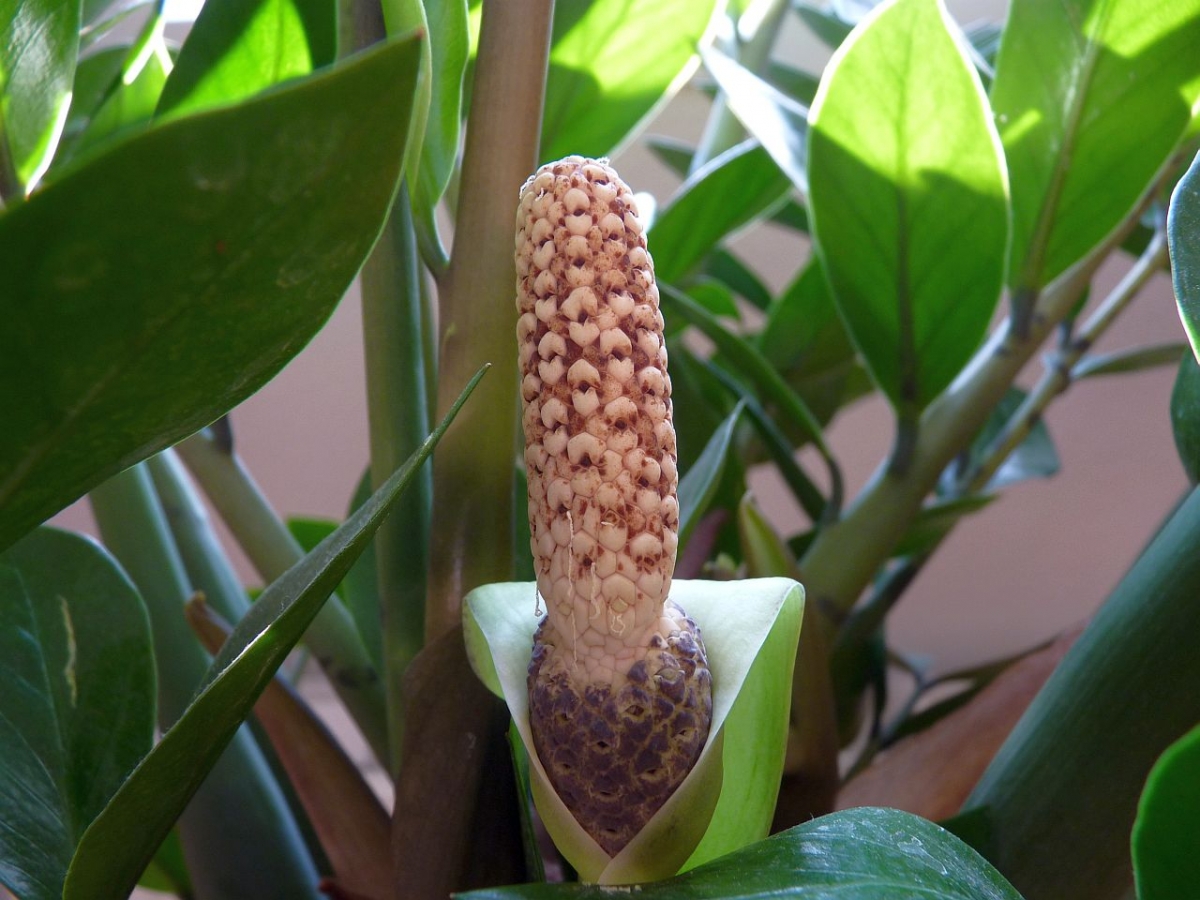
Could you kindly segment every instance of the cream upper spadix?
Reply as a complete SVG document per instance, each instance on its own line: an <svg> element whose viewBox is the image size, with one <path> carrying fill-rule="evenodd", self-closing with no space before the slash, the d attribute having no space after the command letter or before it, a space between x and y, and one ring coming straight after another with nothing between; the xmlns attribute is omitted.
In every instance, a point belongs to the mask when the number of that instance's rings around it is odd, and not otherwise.
<svg viewBox="0 0 1200 900"><path fill-rule="evenodd" d="M518 332L529 489L529 518L538 585L561 653L569 652L578 677L588 682L622 682L630 666L644 656L655 635L665 636L680 626L665 604L674 567L678 524L676 450L662 321L652 263L632 193L612 169L601 161L570 157L542 168L521 188L516 237Z"/></svg>

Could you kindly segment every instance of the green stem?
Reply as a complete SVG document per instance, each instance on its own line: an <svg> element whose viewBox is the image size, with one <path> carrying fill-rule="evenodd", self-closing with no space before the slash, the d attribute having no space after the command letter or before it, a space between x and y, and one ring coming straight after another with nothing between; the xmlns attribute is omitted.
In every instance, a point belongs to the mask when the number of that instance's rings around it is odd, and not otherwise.
<svg viewBox="0 0 1200 900"><path fill-rule="evenodd" d="M1168 263L1168 250L1165 230L1158 230L1136 262L1073 338L1057 351L1039 381L985 451L983 458L969 481L967 493L982 491L996 471L1008 457L1028 436L1051 402L1070 387L1072 369L1127 307L1154 274Z"/></svg>
<svg viewBox="0 0 1200 900"><path fill-rule="evenodd" d="M190 583L195 589L203 592L207 603L229 622L237 622L249 607L249 600L228 559L213 531L201 500L190 483L178 455L173 450L167 450L146 461L175 544L178 549Z"/></svg>
<svg viewBox="0 0 1200 900"><path fill-rule="evenodd" d="M422 306L421 274L407 188L403 185L378 243L361 272L361 284L371 458L371 481L376 489L418 448L430 430L423 345L423 323L430 316ZM432 489L431 467L426 463L376 535L377 575L381 610L392 771L396 771L402 724L401 677L423 643L426 581L428 563Z"/></svg>
<svg viewBox="0 0 1200 900"><path fill-rule="evenodd" d="M12 159L10 146L7 137L3 115L0 115L0 210L9 205L12 201L22 199L24 195L24 188L17 173Z"/></svg>
<svg viewBox="0 0 1200 900"><path fill-rule="evenodd" d="M810 600L833 614L848 612L915 519L944 469L973 439L1035 351L1069 313L1098 268L1137 223L1142 208L1141 203L1105 241L1041 292L1025 339L1002 322L952 386L929 405L920 419L920 430L913 447L910 465L903 478L888 476L885 466L873 477L841 520L820 532L801 561Z"/></svg>
<svg viewBox="0 0 1200 900"><path fill-rule="evenodd" d="M964 808L981 808L988 824L985 853L1028 900L1119 900L1130 883L1129 835L1141 789L1152 764L1167 745L1200 720L1200 654L1195 653L1195 635L1200 632L1200 606L1195 599L1200 576L1200 490L1193 490L1121 581L1030 706L983 775Z"/></svg>
<svg viewBox="0 0 1200 900"><path fill-rule="evenodd" d="M177 450L264 581L271 583L305 555L236 455L219 447L210 434L203 430L177 446ZM303 638L356 722L379 761L386 764L389 754L383 683L354 622L340 598L331 596Z"/></svg>
<svg viewBox="0 0 1200 900"><path fill-rule="evenodd" d="M770 54L784 16L791 4L785 0L757 0L741 16L734 27L737 33L733 44L722 48L751 73L761 74L769 62ZM714 100L705 128L689 167L689 175L694 173L709 161L745 139L746 130L729 108L724 92L719 92Z"/></svg>
<svg viewBox="0 0 1200 900"><path fill-rule="evenodd" d="M518 189L536 167L553 0L513 3L506 0L485 0L465 150L454 242L450 264L440 284L440 357L439 410L450 405L452 389L487 361L497 368L453 426L435 454L433 532L438 536L439 552L432 557L425 622L427 640L459 626L462 596L479 584L512 578L513 456L518 421L517 358L515 342L513 224Z"/></svg>
<svg viewBox="0 0 1200 900"><path fill-rule="evenodd" d="M253 900L266 896L286 896L306 900L318 900L317 874L282 793L248 728L241 727L189 804L180 821L181 837L197 900ZM126 570L145 600L150 616L158 670L160 726L165 729L177 719L190 702L208 667L208 656L194 638L184 617L184 603L193 592L145 464L124 471L93 490L89 498L104 542ZM237 883L228 883L227 872L238 872Z"/></svg>

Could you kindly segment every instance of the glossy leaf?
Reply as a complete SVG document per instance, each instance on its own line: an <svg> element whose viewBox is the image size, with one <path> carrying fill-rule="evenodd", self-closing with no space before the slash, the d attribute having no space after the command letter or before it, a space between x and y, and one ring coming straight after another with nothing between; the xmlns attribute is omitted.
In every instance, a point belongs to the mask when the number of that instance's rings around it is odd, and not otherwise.
<svg viewBox="0 0 1200 900"><path fill-rule="evenodd" d="M678 532L678 546L683 549L694 527L706 511L716 493L725 470L725 464L733 442L735 431L744 407L740 403L715 431L698 458L679 481L678 494L680 513Z"/></svg>
<svg viewBox="0 0 1200 900"><path fill-rule="evenodd" d="M1132 835L1133 863L1138 900L1173 900L1187 896L1200 882L1200 856L1196 852L1197 840L1200 836L1200 725L1168 747L1152 769L1141 797Z"/></svg>
<svg viewBox="0 0 1200 900"><path fill-rule="evenodd" d="M397 181L418 47L412 42L390 45L311 79L232 108L169 123L130 140L60 179L0 218L0 263L7 285L0 297L0 410L0 548L107 477L205 425L259 388L312 337L334 308L374 240Z"/></svg>
<svg viewBox="0 0 1200 900"><path fill-rule="evenodd" d="M637 896L643 900L748 900L767 897L785 900L897 900L909 897L927 900L1020 900L1020 895L983 858L953 835L928 821L901 811L865 807L831 814L793 828L671 880L639 886ZM612 897L612 889L599 886L565 885L530 885L492 889L461 895L464 900L552 900L556 899L599 900Z"/></svg>
<svg viewBox="0 0 1200 900"><path fill-rule="evenodd" d="M0 556L0 760L0 882L24 900L59 900L72 853L85 828L117 790L127 772L152 747L155 713L155 671L148 616L139 594L111 557L95 543L71 533L41 527Z"/></svg>
<svg viewBox="0 0 1200 900"><path fill-rule="evenodd" d="M730 109L750 134L754 136L801 193L808 192L807 159L807 108L774 88L727 56L715 50L709 50L704 55L705 65L723 91Z"/></svg>
<svg viewBox="0 0 1200 900"><path fill-rule="evenodd" d="M1008 283L1018 292L1037 290L1083 256L1125 217L1175 147L1192 117L1191 109L1200 93L1200 56L1191 51L1200 41L1200 1L1162 3L1157 0L1066 0L1049 4L1040 0L1013 0L1001 45L991 99L1007 158L1012 190L1012 243Z"/></svg>
<svg viewBox="0 0 1200 900"><path fill-rule="evenodd" d="M337 51L336 4L330 0L206 0L191 30L163 91L157 112L161 116L177 116L243 100L285 81L303 76L333 61Z"/></svg>
<svg viewBox="0 0 1200 900"><path fill-rule="evenodd" d="M736 146L710 161L688 179L668 204L659 210L648 238L651 250L654 254L656 277L669 282L676 282L696 265L704 255L736 230L761 215L790 191L791 183L762 147L751 141Z"/></svg>
<svg viewBox="0 0 1200 900"><path fill-rule="evenodd" d="M0 150L0 190L6 191L16 186L3 183L7 176L14 176L26 194L35 187L51 160L68 113L79 45L80 3L57 0L23 0L5 3L0 15L0 140L8 144Z"/></svg>
<svg viewBox="0 0 1200 900"><path fill-rule="evenodd" d="M1174 189L1168 209L1168 238L1175 295L1181 319L1189 339L1194 357L1200 362L1200 153Z"/></svg>
<svg viewBox="0 0 1200 900"><path fill-rule="evenodd" d="M810 209L817 246L841 314L873 377L903 418L912 418L950 383L981 342L1000 294L1007 236L1007 185L997 137L979 79L966 56L964 42L938 0L899 0L881 5L859 24L828 65L810 117L809 161L812 190Z"/></svg>
<svg viewBox="0 0 1200 900"><path fill-rule="evenodd" d="M661 0L650 5L633 0L608 0L592 3L581 0L564 0L556 5L542 128L541 161L549 161L574 153L595 157L611 155L645 119L676 92L695 69L697 50L705 38L717 0Z"/></svg>
<svg viewBox="0 0 1200 900"><path fill-rule="evenodd" d="M698 624L705 642L710 667L714 673L713 716L709 738L695 767L662 808L618 855L610 858L578 824L555 793L536 754L530 753L531 786L536 805L556 844L584 880L616 885L671 876L686 862L690 865L725 854L767 834L786 743L787 697L803 609L803 589L790 579L776 578L725 583L673 580L670 594ZM464 602L464 631L472 667L489 689L506 700L526 748L531 747L526 678L537 617L534 607L537 587L532 583L489 584L470 593ZM738 707L744 701L755 708L749 715Z"/></svg>
<svg viewBox="0 0 1200 900"><path fill-rule="evenodd" d="M194 701L132 773L83 836L70 867L63 900L115 900L126 897L173 824L284 659L367 544L483 375L483 370L473 378L446 417L420 448L375 494L327 539L267 588L219 651Z"/></svg>
<svg viewBox="0 0 1200 900"><path fill-rule="evenodd" d="M1170 411L1175 444L1185 471L1192 484L1200 483L1200 365L1190 353L1186 353L1181 360L1170 402Z"/></svg>

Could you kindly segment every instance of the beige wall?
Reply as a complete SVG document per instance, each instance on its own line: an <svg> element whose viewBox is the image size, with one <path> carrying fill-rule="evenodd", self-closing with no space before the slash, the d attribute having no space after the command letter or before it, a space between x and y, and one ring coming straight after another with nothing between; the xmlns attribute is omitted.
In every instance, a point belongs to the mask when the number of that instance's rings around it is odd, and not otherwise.
<svg viewBox="0 0 1200 900"><path fill-rule="evenodd" d="M998 502L961 526L909 592L893 620L891 636L904 650L934 656L943 669L1026 646L1089 614L1104 597L1186 485L1173 449L1167 407L1173 370L1081 383L1051 408L1047 419L1062 456L1063 472L1051 481L1022 484L1007 491ZM233 413L239 450L277 507L287 514L340 516L367 459L358 295L353 289L323 332L278 378ZM857 404L834 422L830 439L845 468L851 489L862 484L890 446L890 414L883 403L872 400ZM1167 278L1160 275L1097 349L1104 350L1182 338ZM796 267L805 249L797 239L772 233L760 241L741 240L737 248L780 285ZM651 190L663 200L676 182L644 151L635 147L615 160L636 190ZM684 91L653 130L696 137L706 105L697 90ZM771 473L755 473L760 502L783 530L798 528L801 519L782 491L771 489ZM950 3L961 22L1000 12L999 2ZM801 54L813 53L802 34L793 33L788 44ZM59 521L86 526L86 513L74 508ZM1109 286L1120 272L1110 266L1100 281ZM1025 375L1028 382L1041 370L1036 362Z"/></svg>

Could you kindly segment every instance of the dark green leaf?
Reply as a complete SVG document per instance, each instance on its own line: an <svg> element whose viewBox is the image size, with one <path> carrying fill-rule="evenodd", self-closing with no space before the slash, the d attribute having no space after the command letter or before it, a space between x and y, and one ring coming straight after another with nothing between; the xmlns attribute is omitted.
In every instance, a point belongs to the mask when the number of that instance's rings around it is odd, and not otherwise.
<svg viewBox="0 0 1200 900"><path fill-rule="evenodd" d="M1075 380L1106 375L1131 373L1167 365L1174 365L1188 348L1185 343L1167 343L1143 347L1138 347L1106 354L1085 356L1071 371L1071 377Z"/></svg>
<svg viewBox="0 0 1200 900"><path fill-rule="evenodd" d="M768 309L766 322L758 340L759 349L776 368L785 371L799 368L805 373L822 371L841 364L853 356L854 351L837 311L825 272L819 258L814 256L796 279L783 290Z"/></svg>
<svg viewBox="0 0 1200 900"><path fill-rule="evenodd" d="M211 107L235 103L290 79L301 77L333 61L337 53L336 3L331 0L206 0L162 92L157 114L175 116Z"/></svg>
<svg viewBox="0 0 1200 900"><path fill-rule="evenodd" d="M412 41L383 48L309 80L231 108L172 122L131 139L49 186L0 218L0 267L7 281L0 303L0 422L0 548L105 478L198 429L254 392L307 342L329 315L372 245L394 191L405 138L418 46Z"/></svg>
<svg viewBox="0 0 1200 900"><path fill-rule="evenodd" d="M1161 3L1156 0L1070 0L1048 3L1038 0L1012 0L990 97L1007 158L1012 192L1012 240L1008 281L1017 293L1039 289L1088 252L1125 217L1171 153L1192 117L1192 107L1200 93L1200 56L1192 51L1200 42L1200 0Z"/></svg>
<svg viewBox="0 0 1200 900"><path fill-rule="evenodd" d="M1151 767L1164 748L1200 720L1200 659L1194 638L1200 631L1200 607L1195 598L1200 576L1200 490L1193 490L1145 549L1067 653L989 765L965 806L987 806L992 829L987 855L1028 897L1061 900L1117 900L1126 896L1130 880L1129 838L1139 796Z"/></svg>
<svg viewBox="0 0 1200 900"><path fill-rule="evenodd" d="M0 140L8 146L0 146L0 194L17 187L3 182L14 176L26 193L35 186L51 161L68 113L79 45L80 3L57 0L22 0L18 2L6 2L0 12Z"/></svg>
<svg viewBox="0 0 1200 900"><path fill-rule="evenodd" d="M744 407L740 402L714 433L696 461L685 473L678 484L678 497L680 513L678 535L681 551L695 526L706 511L719 486L733 441L734 435Z"/></svg>
<svg viewBox="0 0 1200 900"><path fill-rule="evenodd" d="M701 278L690 284L687 290L690 297L715 316L729 318L736 320L740 318L740 313L731 291L724 285L717 281L707 278ZM671 332L677 330L686 323L677 321L668 327Z"/></svg>
<svg viewBox="0 0 1200 900"><path fill-rule="evenodd" d="M766 79L772 86L799 103L805 106L810 106L815 96L819 81L817 77L805 72L777 62L771 62L766 75Z"/></svg>
<svg viewBox="0 0 1200 900"><path fill-rule="evenodd" d="M376 664L382 668L383 660L382 610L380 596L378 564L376 541L367 546L349 571L340 588L344 593L347 608L352 616L364 643ZM371 497L371 478L369 467L358 482L347 510L347 516L351 515Z"/></svg>
<svg viewBox="0 0 1200 900"><path fill-rule="evenodd" d="M681 178L685 178L691 167L691 161L695 153L695 147L691 144L680 139L661 135L650 135L645 138L645 145L659 160Z"/></svg>
<svg viewBox="0 0 1200 900"><path fill-rule="evenodd" d="M468 384L443 421L413 456L358 510L327 539L269 587L234 630L214 660L198 696L139 765L84 834L69 870L64 900L115 900L126 897L176 820L273 675L362 550L433 449L483 374L482 369Z"/></svg>
<svg viewBox="0 0 1200 900"><path fill-rule="evenodd" d="M155 854L153 859L138 882L139 886L182 897L191 897L192 887L178 829L173 829Z"/></svg>
<svg viewBox="0 0 1200 900"><path fill-rule="evenodd" d="M800 18L817 37L829 48L836 49L851 32L854 23L839 16L836 9L825 10L824 4L820 7L808 0L800 0L794 6Z"/></svg>
<svg viewBox="0 0 1200 900"><path fill-rule="evenodd" d="M689 178L672 200L659 211L649 235L650 247L655 256L657 278L675 283L691 270L707 253L737 229L761 215L789 192L791 185L788 178L756 142L749 141L732 148L709 162Z"/></svg>
<svg viewBox="0 0 1200 900"><path fill-rule="evenodd" d="M703 264L703 273L721 282L754 306L759 309L765 310L771 302L771 294L760 278L739 259L727 250L719 248L709 253Z"/></svg>
<svg viewBox="0 0 1200 900"><path fill-rule="evenodd" d="M1138 900L1175 900L1189 895L1200 882L1200 855L1196 854L1197 840L1200 835L1200 725L1170 746L1154 765L1141 798L1132 836L1132 850Z"/></svg>
<svg viewBox="0 0 1200 900"><path fill-rule="evenodd" d="M128 771L152 747L155 713L155 672L148 617L138 593L114 561L97 544L74 534L41 527L0 556L0 760L0 882L24 900L59 900L73 851L85 828L118 789Z"/></svg>
<svg viewBox="0 0 1200 900"><path fill-rule="evenodd" d="M1175 294L1181 318L1191 344L1193 355L1200 361L1200 154L1198 154L1173 192L1168 210L1168 236Z"/></svg>
<svg viewBox="0 0 1200 900"><path fill-rule="evenodd" d="M60 140L57 155L51 171L61 166L63 159L71 153L73 144L85 130L92 117L119 83L130 49L129 44L104 48L81 59L76 69L70 107Z"/></svg>
<svg viewBox="0 0 1200 900"><path fill-rule="evenodd" d="M1193 485L1200 481L1200 367L1191 353L1185 353L1182 358L1171 396L1170 409L1175 444L1186 473Z"/></svg>
<svg viewBox="0 0 1200 900"><path fill-rule="evenodd" d="M996 134L979 80L963 51L961 36L936 0L901 0L880 7L860 24L827 69L810 117L809 161L812 190L810 209L815 238L839 309L876 382L903 419L911 419L949 384L974 352L987 329L1002 286L1007 233L1007 188Z"/></svg>
<svg viewBox="0 0 1200 900"><path fill-rule="evenodd" d="M704 63L725 94L729 108L747 130L758 140L797 189L804 193L808 191L806 138L808 109L783 94L724 54L710 50L704 54Z"/></svg>
<svg viewBox="0 0 1200 900"><path fill-rule="evenodd" d="M930 900L1020 900L1020 896L986 861L960 840L927 820L896 810L861 808L825 816L744 848L676 878L635 887L636 896L645 900L748 900L765 897L801 900L897 900L909 897ZM460 894L463 900L534 900L561 898L608 900L616 890L606 885L523 885Z"/></svg>
<svg viewBox="0 0 1200 900"><path fill-rule="evenodd" d="M678 89L690 71L716 5L715 0L663 0L648 5L634 0L609 0L592 4L584 0L563 0L556 5L542 128L541 161L550 161L573 153L596 157L611 155L641 122Z"/></svg>

